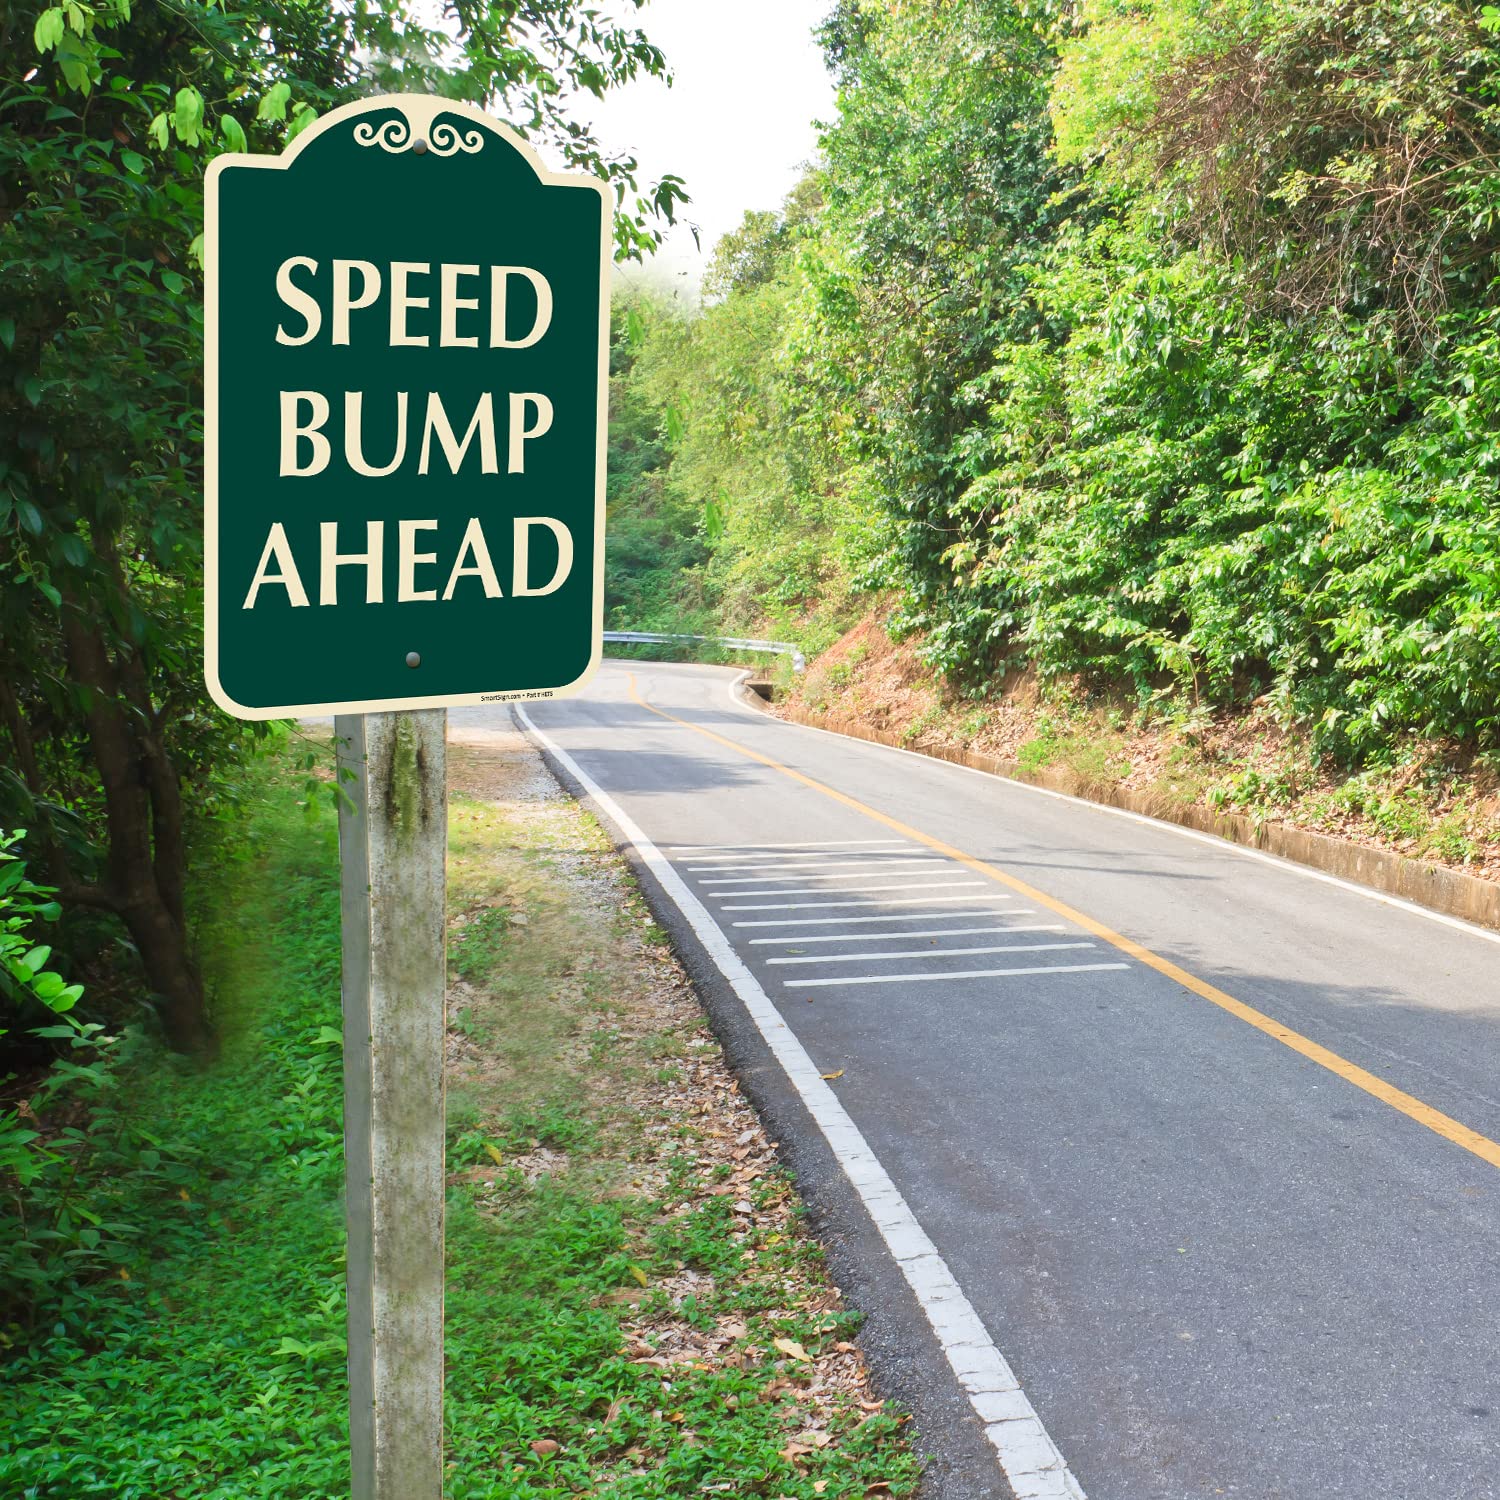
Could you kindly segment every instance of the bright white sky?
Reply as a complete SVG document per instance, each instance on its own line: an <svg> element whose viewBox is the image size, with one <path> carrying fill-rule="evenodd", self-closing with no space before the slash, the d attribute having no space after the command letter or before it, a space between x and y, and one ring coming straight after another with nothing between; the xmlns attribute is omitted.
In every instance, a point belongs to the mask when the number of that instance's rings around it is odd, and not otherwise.
<svg viewBox="0 0 1500 1500"><path fill-rule="evenodd" d="M657 80L642 80L580 105L580 114L590 115L606 148L636 155L643 186L670 172L683 177L692 200L684 215L700 227L701 253L682 222L647 268L627 267L620 275L680 287L691 300L716 240L739 224L746 210L776 209L817 151L815 120L829 121L834 113L833 85L811 32L833 8L829 0L650 0L634 20L665 56L676 80L670 89Z"/></svg>

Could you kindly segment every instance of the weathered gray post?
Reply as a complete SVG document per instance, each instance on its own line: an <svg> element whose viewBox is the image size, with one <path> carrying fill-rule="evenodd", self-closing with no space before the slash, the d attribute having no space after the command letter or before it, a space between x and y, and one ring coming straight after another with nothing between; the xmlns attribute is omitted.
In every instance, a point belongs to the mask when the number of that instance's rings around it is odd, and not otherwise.
<svg viewBox="0 0 1500 1500"><path fill-rule="evenodd" d="M338 763L348 801L340 800L340 826L348 1255L348 1334L353 1500L440 1500L442 1491L445 944L445 709L336 716Z"/></svg>

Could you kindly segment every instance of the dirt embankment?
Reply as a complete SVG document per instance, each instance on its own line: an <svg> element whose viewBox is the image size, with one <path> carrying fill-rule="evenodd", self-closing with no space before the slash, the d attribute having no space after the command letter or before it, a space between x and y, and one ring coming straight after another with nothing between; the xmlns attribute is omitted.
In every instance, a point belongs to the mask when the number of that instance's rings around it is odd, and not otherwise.
<svg viewBox="0 0 1500 1500"><path fill-rule="evenodd" d="M1070 679L1041 684L1029 668L979 699L948 692L922 660L920 637L894 642L884 626L888 611L877 608L810 664L807 673L772 709L784 715L799 711L811 722L894 734L908 749L963 752L1013 764L1078 794L1108 799L1112 790L1133 792L1147 809L1170 817L1175 809L1194 808L1327 835L1500 883L1500 772L1460 746L1413 740L1380 764L1351 775L1313 750L1305 734L1279 720L1268 703L1235 713L1182 701L1148 714L1125 698L1108 696Z"/></svg>

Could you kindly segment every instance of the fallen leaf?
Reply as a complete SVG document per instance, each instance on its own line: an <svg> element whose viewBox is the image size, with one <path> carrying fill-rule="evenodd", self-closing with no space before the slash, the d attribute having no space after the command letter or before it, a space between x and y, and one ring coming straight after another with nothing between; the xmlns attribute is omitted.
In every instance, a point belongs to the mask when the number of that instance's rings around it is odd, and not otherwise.
<svg viewBox="0 0 1500 1500"><path fill-rule="evenodd" d="M645 1271L639 1265L631 1264L628 1269L633 1277L643 1289L649 1285L649 1280Z"/></svg>
<svg viewBox="0 0 1500 1500"><path fill-rule="evenodd" d="M487 1142L483 1145L485 1150L497 1166L504 1166L502 1153L492 1144Z"/></svg>
<svg viewBox="0 0 1500 1500"><path fill-rule="evenodd" d="M810 1429L797 1433L792 1441L814 1448L827 1447L832 1440L830 1435L825 1431Z"/></svg>
<svg viewBox="0 0 1500 1500"><path fill-rule="evenodd" d="M789 1339L778 1337L773 1340L773 1347L789 1357L804 1362L811 1362L810 1357L803 1346L799 1342Z"/></svg>
<svg viewBox="0 0 1500 1500"><path fill-rule="evenodd" d="M826 1080L834 1080L844 1076L845 1070L841 1069L834 1072L825 1073L820 1076Z"/></svg>

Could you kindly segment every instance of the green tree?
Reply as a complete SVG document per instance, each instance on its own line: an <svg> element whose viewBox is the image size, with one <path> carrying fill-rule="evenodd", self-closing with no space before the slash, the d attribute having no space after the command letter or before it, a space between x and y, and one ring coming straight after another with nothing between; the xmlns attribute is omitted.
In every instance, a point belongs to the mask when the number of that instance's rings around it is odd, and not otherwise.
<svg viewBox="0 0 1500 1500"><path fill-rule="evenodd" d="M701 514L713 556L708 571L709 593L727 630L738 634L777 613L798 613L841 587L860 517L853 508L837 448L828 441L827 414L800 343L810 292L803 270L803 251L813 244L821 205L821 186L815 173L798 184L777 213L752 212L716 246L704 287L715 300L671 339L657 342L642 358L642 374L668 415L671 460L667 489Z"/></svg>
<svg viewBox="0 0 1500 1500"><path fill-rule="evenodd" d="M672 361L685 348L688 338L683 315L672 305L648 293L615 298L612 308L611 378L605 602L607 623L614 629L706 633L713 629L704 592L704 568L709 555L702 507L669 483L668 415L659 386L644 377L648 365Z"/></svg>
<svg viewBox="0 0 1500 1500"><path fill-rule="evenodd" d="M843 0L822 33L839 85L839 120L825 136L823 243L809 270L818 301L816 336L808 344L830 419L869 508L886 516L882 553L868 580L903 590L905 627L926 630L934 659L943 669L975 675L987 670L1008 622L1004 599L953 587L942 556L960 534L951 513L967 481L960 440L983 409L967 390L1001 339L1046 335L1029 290L1029 270L1065 213L1054 199L1070 180L1048 155L1047 92L1054 61L1049 32L1063 6L1051 0L959 0L940 6L905 6L878 0Z"/></svg>
<svg viewBox="0 0 1500 1500"><path fill-rule="evenodd" d="M1143 699L1185 688L1225 704L1266 694L1340 756L1367 755L1407 729L1489 743L1500 723L1497 471L1486 426L1498 395L1493 293L1500 249L1491 205L1500 186L1493 42L1471 8L1425 0L1348 4L1093 0L1082 8L1083 29L1065 40L1050 106L1062 155L1085 165L1088 212L1078 215L1033 268L1030 298L1058 336L1006 339L969 394L986 408L963 444L972 482L950 514L960 534L945 556L973 596L1007 601L990 621L1046 672L1077 671L1133 687Z"/></svg>
<svg viewBox="0 0 1500 1500"><path fill-rule="evenodd" d="M1148 199L1176 244L1209 247L1220 261L1245 263L1244 292L1280 315L1303 318L1331 309L1377 320L1402 347L1434 338L1443 309L1481 296L1494 275L1500 242L1500 115L1496 108L1496 56L1491 37L1499 12L1454 0L1218 0L1083 0L1080 35L1067 43L1051 107L1063 159L1095 161L1095 187L1128 187Z"/></svg>
<svg viewBox="0 0 1500 1500"><path fill-rule="evenodd" d="M69 904L105 910L125 923L172 1045L191 1051L209 1047L212 1035L188 930L185 886L189 810L210 811L254 735L211 709L201 685L201 180L206 161L223 148L277 151L322 110L363 93L404 88L486 103L581 166L612 176L621 202L617 236L621 254L642 253L683 194L676 178L642 190L630 159L609 159L571 112L575 98L665 66L645 37L574 0L458 0L447 8L457 36L426 22L427 6L366 0L190 0L133 7L125 0L0 0L0 730L8 747L0 783L5 820L31 828L28 851Z"/></svg>

